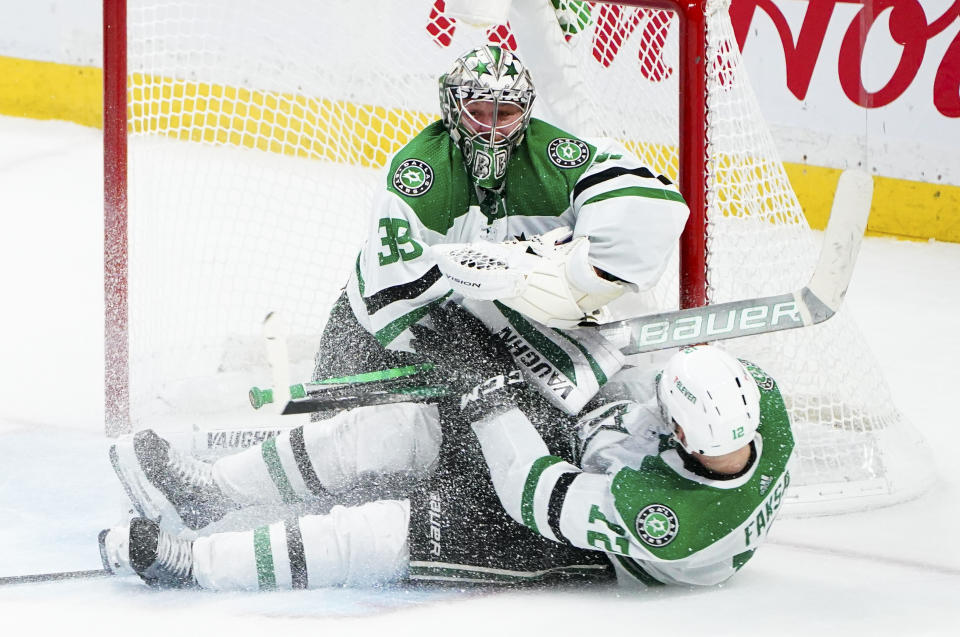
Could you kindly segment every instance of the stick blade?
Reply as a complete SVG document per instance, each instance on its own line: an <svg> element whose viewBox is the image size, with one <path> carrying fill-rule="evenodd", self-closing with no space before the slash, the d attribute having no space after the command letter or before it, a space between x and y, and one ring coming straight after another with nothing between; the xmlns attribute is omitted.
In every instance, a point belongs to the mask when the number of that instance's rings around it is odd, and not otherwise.
<svg viewBox="0 0 960 637"><path fill-rule="evenodd" d="M287 346L288 326L282 315L277 312L270 312L264 320L262 329L268 361L272 371L273 391L273 404L279 414L290 400L290 388L289 355Z"/></svg>

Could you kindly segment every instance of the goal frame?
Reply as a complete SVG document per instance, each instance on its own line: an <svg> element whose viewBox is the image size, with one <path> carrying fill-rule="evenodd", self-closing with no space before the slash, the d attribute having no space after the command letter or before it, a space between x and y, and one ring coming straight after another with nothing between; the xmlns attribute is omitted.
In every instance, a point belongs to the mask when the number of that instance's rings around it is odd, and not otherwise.
<svg viewBox="0 0 960 637"><path fill-rule="evenodd" d="M127 76L127 0L103 0L103 114L104 223L105 379L105 428L108 436L117 436L131 431L130 392L128 267ZM701 306L707 303L707 259L706 238L707 216L707 80L706 76L707 42L706 16L703 2L687 0L600 0L606 4L667 10L677 15L680 39L678 108L679 129L679 189L691 210L679 245L679 299L681 308Z"/></svg>
<svg viewBox="0 0 960 637"><path fill-rule="evenodd" d="M107 435L116 436L130 431L130 399L128 265L128 190L127 159L127 12L126 0L103 0L102 12L103 28L103 176L104 198L104 376L105 383L104 402L105 427Z"/></svg>

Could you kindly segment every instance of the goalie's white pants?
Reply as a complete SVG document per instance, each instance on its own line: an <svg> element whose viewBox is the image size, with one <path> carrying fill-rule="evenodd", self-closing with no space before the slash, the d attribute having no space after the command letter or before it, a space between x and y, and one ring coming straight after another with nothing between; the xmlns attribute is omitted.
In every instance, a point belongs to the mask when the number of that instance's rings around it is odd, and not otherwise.
<svg viewBox="0 0 960 637"><path fill-rule="evenodd" d="M371 487L400 480L417 480L429 476L436 467L441 439L438 412L434 405L400 403L387 405L364 407L342 412L330 420L311 423L284 433L260 445L220 459L213 466L213 476L220 488L239 505L295 503L312 496L345 492L357 487Z"/></svg>
<svg viewBox="0 0 960 637"><path fill-rule="evenodd" d="M408 544L409 500L381 500L354 507L335 506L327 515L312 515L260 527L251 531L217 533L195 540L193 546L193 573L200 587L217 590L260 590L318 588L337 586L365 586L396 581L406 576L409 562Z"/></svg>

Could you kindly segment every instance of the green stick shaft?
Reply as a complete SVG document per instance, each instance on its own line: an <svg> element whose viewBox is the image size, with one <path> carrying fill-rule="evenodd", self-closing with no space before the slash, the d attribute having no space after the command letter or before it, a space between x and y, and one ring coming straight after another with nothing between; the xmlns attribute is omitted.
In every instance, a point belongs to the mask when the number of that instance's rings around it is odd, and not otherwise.
<svg viewBox="0 0 960 637"><path fill-rule="evenodd" d="M296 384L290 386L291 401L312 397L331 396L347 388L352 392L364 393L373 390L394 393L404 390L410 391L423 386L426 381L425 376L435 368L432 364L418 364L336 378L326 379L317 382ZM269 388L265 389L254 387L249 390L248 397L254 410L274 402L274 390Z"/></svg>

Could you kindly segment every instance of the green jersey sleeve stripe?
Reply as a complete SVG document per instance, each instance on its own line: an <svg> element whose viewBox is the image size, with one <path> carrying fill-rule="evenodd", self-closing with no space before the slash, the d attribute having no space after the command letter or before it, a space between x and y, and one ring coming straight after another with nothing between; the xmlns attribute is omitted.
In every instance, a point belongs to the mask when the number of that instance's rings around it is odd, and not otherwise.
<svg viewBox="0 0 960 637"><path fill-rule="evenodd" d="M519 313L497 301L493 301L495 305L522 337L526 341L565 375L574 385L578 385L574 365L569 355L561 348L532 325Z"/></svg>
<svg viewBox="0 0 960 637"><path fill-rule="evenodd" d="M381 345L386 346L411 325L419 320L428 313L435 306L443 301L452 294L452 289L439 298L431 302L397 318L375 333L375 337Z"/></svg>
<svg viewBox="0 0 960 637"><path fill-rule="evenodd" d="M681 203L685 203L683 197L675 191L663 189L646 187L633 186L602 193L590 198L581 205L584 206L614 198L627 197L641 197L651 199L657 199L673 201Z"/></svg>
<svg viewBox="0 0 960 637"><path fill-rule="evenodd" d="M269 526L262 526L256 528L253 532L253 537L255 556L255 562L257 570L258 585L260 590L276 590L277 586L276 582L269 530Z"/></svg>
<svg viewBox="0 0 960 637"><path fill-rule="evenodd" d="M532 465L525 482L523 489L521 500L521 519L526 526L538 534L539 530L535 520L534 497L537 485L544 471L551 466L564 461L560 458L555 456L544 456L537 459Z"/></svg>
<svg viewBox="0 0 960 637"><path fill-rule="evenodd" d="M285 504L291 504L300 502L301 500L294 491L287 477L276 448L276 438L270 438L261 445L261 453L271 479L276 487Z"/></svg>

